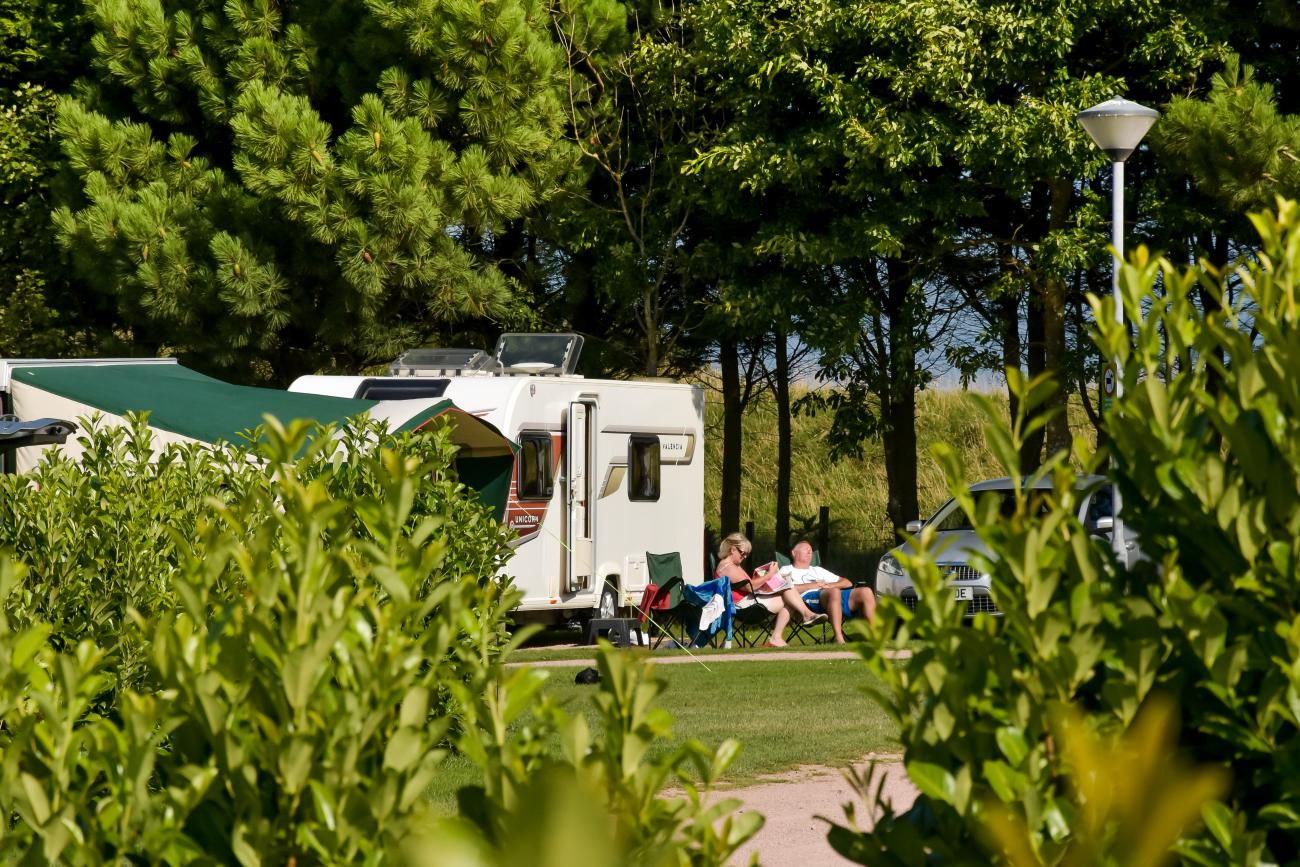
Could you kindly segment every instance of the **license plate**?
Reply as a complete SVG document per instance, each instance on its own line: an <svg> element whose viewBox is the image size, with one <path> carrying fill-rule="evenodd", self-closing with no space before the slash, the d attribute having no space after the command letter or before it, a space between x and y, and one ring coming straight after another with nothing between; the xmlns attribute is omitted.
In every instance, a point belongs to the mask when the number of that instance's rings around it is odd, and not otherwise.
<svg viewBox="0 0 1300 867"><path fill-rule="evenodd" d="M973 587L954 587L955 599L958 601L968 601L973 599Z"/></svg>

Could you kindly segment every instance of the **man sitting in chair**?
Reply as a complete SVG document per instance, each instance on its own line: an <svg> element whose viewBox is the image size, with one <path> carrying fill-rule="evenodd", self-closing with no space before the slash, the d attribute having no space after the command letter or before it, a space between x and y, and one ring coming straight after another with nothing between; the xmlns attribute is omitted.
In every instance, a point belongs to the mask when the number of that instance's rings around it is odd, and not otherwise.
<svg viewBox="0 0 1300 867"><path fill-rule="evenodd" d="M826 613L829 617L837 644L845 643L842 626L846 611L849 617L856 615L865 617L869 621L873 618L876 599L870 587L853 587L852 582L821 567L812 565L813 551L811 544L806 541L799 541L791 551L791 565L781 568L782 575L788 577L809 608Z"/></svg>

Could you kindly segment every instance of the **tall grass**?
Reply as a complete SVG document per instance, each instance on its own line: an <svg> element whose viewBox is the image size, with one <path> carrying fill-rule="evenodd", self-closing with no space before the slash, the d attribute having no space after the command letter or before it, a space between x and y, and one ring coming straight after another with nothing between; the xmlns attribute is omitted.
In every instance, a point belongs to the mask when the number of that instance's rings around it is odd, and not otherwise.
<svg viewBox="0 0 1300 867"><path fill-rule="evenodd" d="M861 458L832 459L826 437L832 421L829 412L812 416L800 414L792 419L792 452L791 517L792 531L806 526L809 537L814 539L819 508L824 505L830 508L830 547L825 565L851 578L871 578L879 554L893 545L893 532L886 517L887 487L881 442L865 441ZM774 546L777 433L775 404L767 394L754 403L744 417L743 477L741 502L742 527L720 528L718 510L721 490L722 412L720 393L706 389L706 522L714 531L727 532L742 528L745 521L754 521L756 558L766 558ZM982 415L972 394L961 390L928 390L918 394L918 493L922 517L931 513L949 498L941 470L930 451L935 442L947 442L963 455L971 482L1004 475L986 446ZM1080 408L1070 413L1072 430L1090 436L1093 429ZM989 394L989 398L1006 414L1006 394Z"/></svg>

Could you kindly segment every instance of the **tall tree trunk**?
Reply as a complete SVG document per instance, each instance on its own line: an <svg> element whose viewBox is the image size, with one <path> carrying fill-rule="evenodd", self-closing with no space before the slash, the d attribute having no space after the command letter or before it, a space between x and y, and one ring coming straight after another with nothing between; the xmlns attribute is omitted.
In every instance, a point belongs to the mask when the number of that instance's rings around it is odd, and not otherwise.
<svg viewBox="0 0 1300 867"><path fill-rule="evenodd" d="M1102 419L1100 401L1101 401L1100 384L1096 385L1097 397L1095 403L1088 390L1094 385L1087 381L1086 366L1081 363L1078 368L1078 379L1076 383L1082 406L1096 434L1098 447L1105 445L1107 438L1107 433ZM1079 271L1076 276L1077 284L1071 297L1072 313L1070 320L1073 324L1076 345L1081 347L1090 345L1088 334L1088 321L1085 311L1085 292L1086 282L1091 276L1088 271Z"/></svg>
<svg viewBox="0 0 1300 867"><path fill-rule="evenodd" d="M775 541L778 549L785 550L790 541L790 513L789 508L791 481L791 411L789 373L789 350L786 331L779 329L775 333L776 342L775 349L774 391L777 413L777 472L775 526Z"/></svg>
<svg viewBox="0 0 1300 867"><path fill-rule="evenodd" d="M890 420L881 432L888 488L887 515L894 530L896 541L903 542L903 532L907 523L919 517L919 503L917 493L917 470L915 416L916 399L914 390L909 389L896 394L890 408Z"/></svg>
<svg viewBox="0 0 1300 867"><path fill-rule="evenodd" d="M646 292L642 300L643 324L645 328L644 353L644 372L646 376L657 377L660 372L661 349L660 344L660 325L655 307L653 292Z"/></svg>
<svg viewBox="0 0 1300 867"><path fill-rule="evenodd" d="M919 517L919 505L917 489L916 414L915 314L910 300L911 274L903 263L891 261L888 267L887 314L889 318L888 349L888 380L881 392L882 436L888 492L887 515L899 540L906 523Z"/></svg>
<svg viewBox="0 0 1300 867"><path fill-rule="evenodd" d="M1049 421L1046 430L1047 452L1051 454L1070 449L1072 441L1068 415L1068 400L1070 385L1074 380L1072 372L1066 369L1068 362L1066 335L1066 312L1067 286L1063 277L1053 276L1043 282L1044 296L1044 324L1045 362L1047 370L1051 371L1058 384L1043 410L1055 413ZM1059 179L1049 181L1051 193L1051 205L1049 231L1056 231L1066 227L1073 193L1073 184Z"/></svg>
<svg viewBox="0 0 1300 867"><path fill-rule="evenodd" d="M504 231L494 234L492 252L498 266L503 273L517 281L529 300L534 300L528 256L533 239L526 229L524 220L520 219L507 222Z"/></svg>
<svg viewBox="0 0 1300 867"><path fill-rule="evenodd" d="M1222 318L1225 314L1223 299L1220 295L1209 289L1202 283L1197 283L1197 289L1205 319ZM1213 254L1214 264L1221 267L1226 264L1228 255L1228 242L1226 233L1219 233L1213 240ZM1208 394L1216 396L1222 391L1222 377L1215 365L1207 365L1206 390ZM1227 362L1227 355L1222 345L1217 345L1212 352L1219 365L1226 368ZM1188 363L1188 370L1192 366Z"/></svg>
<svg viewBox="0 0 1300 867"><path fill-rule="evenodd" d="M1041 293L1031 292L1028 297L1026 322L1027 340L1026 363L1027 374L1031 378L1043 372L1046 366L1045 341L1045 321ZM1040 428L1027 438L1022 446L1021 457L1021 472L1025 474L1031 473L1041 465L1045 433L1044 429Z"/></svg>
<svg viewBox="0 0 1300 867"><path fill-rule="evenodd" d="M1220 232L1215 235L1214 252L1213 256L1215 265L1221 267L1226 267L1228 263L1230 250L1229 245L1229 237L1227 232Z"/></svg>
<svg viewBox="0 0 1300 867"><path fill-rule="evenodd" d="M741 393L739 371L739 355L736 341L732 337L720 341L719 350L723 398L723 443L719 525L720 533L725 534L739 530L742 475L742 430Z"/></svg>
<svg viewBox="0 0 1300 867"><path fill-rule="evenodd" d="M1043 286L1044 367L1054 375L1057 385L1040 411L1056 413L1049 419L1046 429L1046 448L1049 455L1070 449L1072 439L1067 411L1068 405L1068 384L1074 380L1067 369L1065 300L1066 288L1064 281L1057 277L1051 277Z"/></svg>
<svg viewBox="0 0 1300 867"><path fill-rule="evenodd" d="M1009 367L1020 371L1023 361L1023 348L1020 330L1020 309L1021 295L1016 294L1003 297L997 304L1002 347L1002 359L1004 370ZM1014 418L1019 409L1019 399L1008 390L1009 410L1010 418Z"/></svg>

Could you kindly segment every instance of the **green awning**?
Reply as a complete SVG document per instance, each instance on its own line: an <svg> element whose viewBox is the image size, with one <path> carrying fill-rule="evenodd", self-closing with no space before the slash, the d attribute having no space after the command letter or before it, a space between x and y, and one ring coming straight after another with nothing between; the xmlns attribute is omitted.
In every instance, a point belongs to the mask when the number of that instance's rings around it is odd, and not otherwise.
<svg viewBox="0 0 1300 867"><path fill-rule="evenodd" d="M85 365L17 368L12 375L12 379L119 416L148 410L150 426L203 442L240 442L240 434L263 424L265 414L283 420L308 419L323 423L341 423L348 418L369 412L375 401L330 397L229 384L177 365Z"/></svg>
<svg viewBox="0 0 1300 867"><path fill-rule="evenodd" d="M400 430L417 430L440 419L452 428L452 440L460 446L455 462L458 479L479 493L480 501L492 508L497 521L503 520L514 470L517 445L504 437L494 426L458 408L449 400L440 400L410 418L400 426ZM401 401L383 401L386 406Z"/></svg>
<svg viewBox="0 0 1300 867"><path fill-rule="evenodd" d="M263 424L268 415L286 422L302 418L325 424L341 424L353 416L367 415L387 422L391 431L417 430L441 418L452 428L452 439L460 448L455 462L459 479L480 493L480 499L495 510L498 521L503 517L514 461L514 444L488 423L455 407L451 401L434 399L378 401L327 396L229 384L174 364L95 364L19 367L11 373L15 385L34 388L118 417L148 411L150 427L185 438L206 442L240 442L244 433Z"/></svg>

